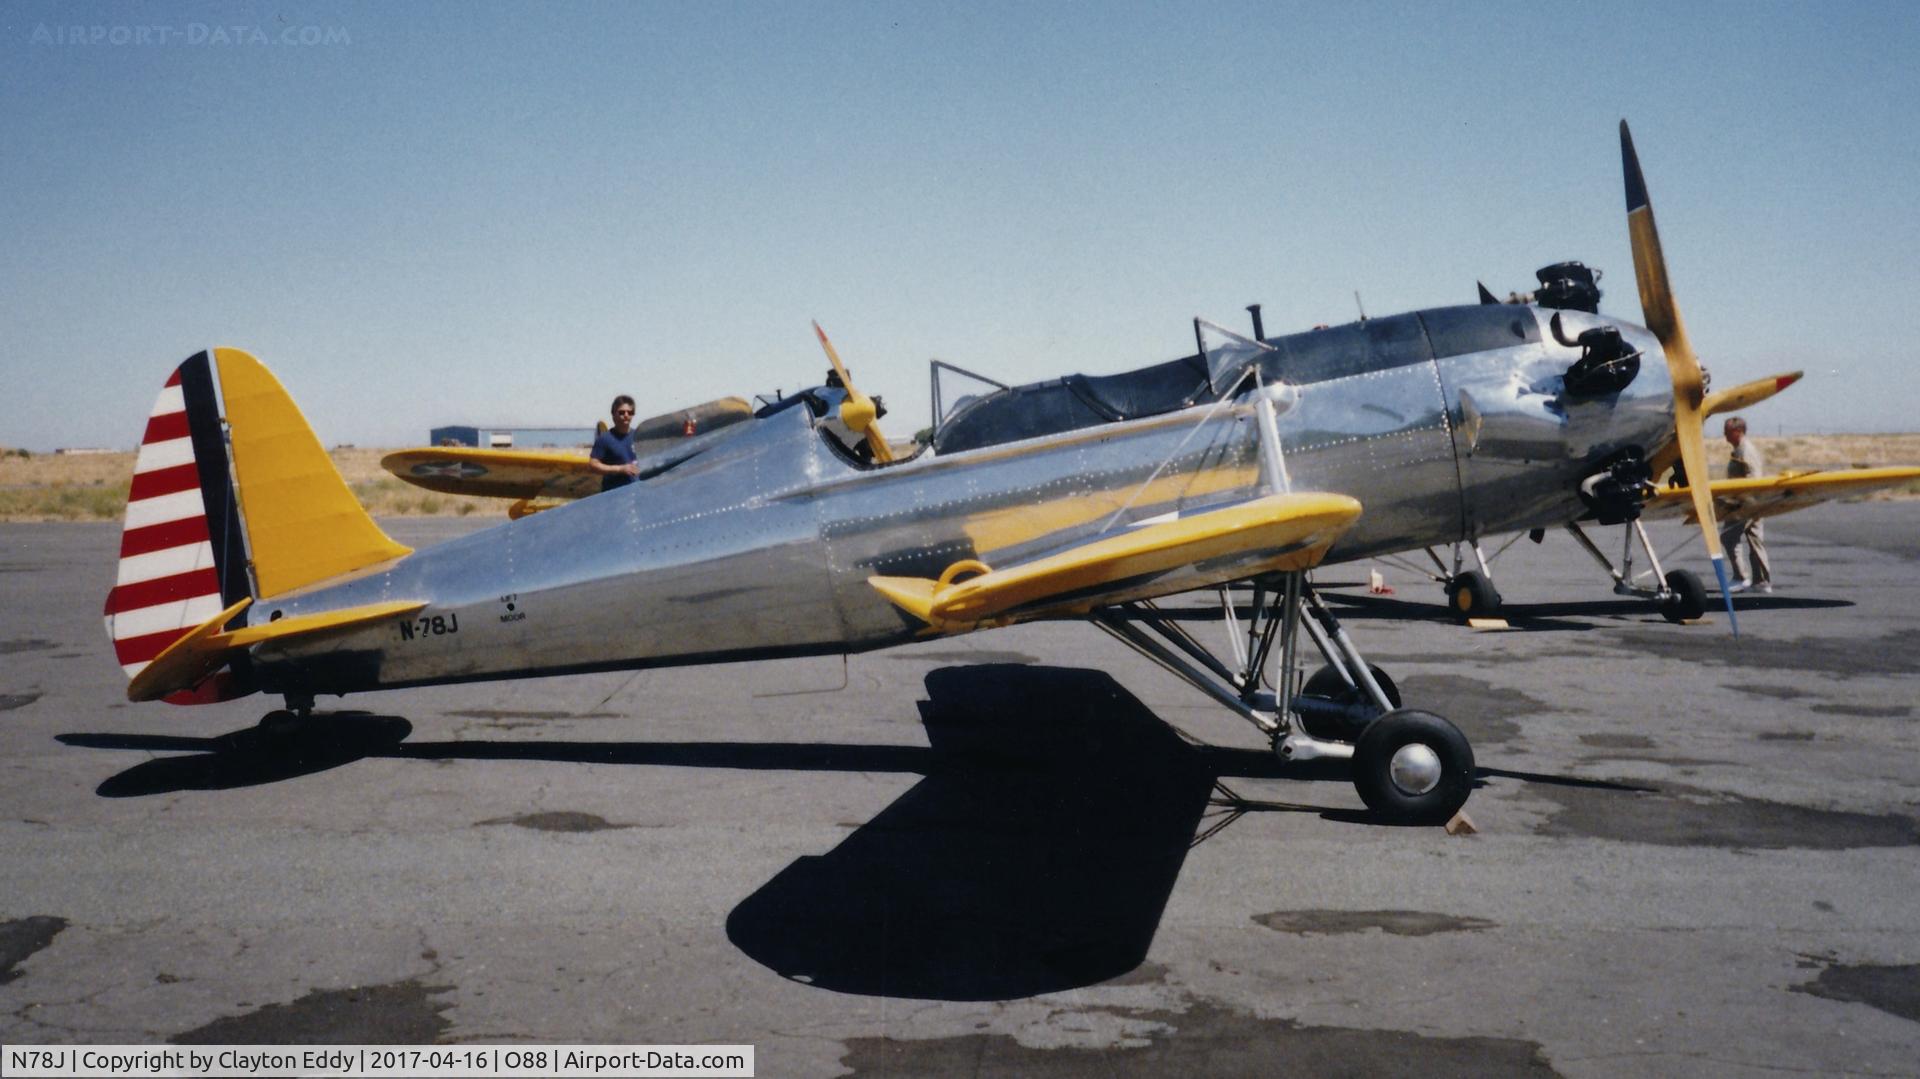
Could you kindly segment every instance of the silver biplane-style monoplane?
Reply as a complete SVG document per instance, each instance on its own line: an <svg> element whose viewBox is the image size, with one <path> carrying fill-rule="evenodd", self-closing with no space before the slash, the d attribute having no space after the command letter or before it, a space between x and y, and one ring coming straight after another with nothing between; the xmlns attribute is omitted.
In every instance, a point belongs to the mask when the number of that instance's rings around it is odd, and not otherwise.
<svg viewBox="0 0 1920 1079"><path fill-rule="evenodd" d="M304 717L320 696L467 681L853 652L1048 617L1089 619L1253 723L1286 758L1349 757L1361 798L1384 819L1445 821L1464 804L1474 780L1472 749L1453 724L1426 711L1405 710L1312 589L1307 572L1319 565L1595 515L1609 521L1652 495L1646 462L1675 449L1692 475L1703 475L1702 380L1672 297L1639 169L1622 123L1627 202L1646 328L1587 313L1508 304L1430 310L1260 341L1197 322L1198 357L1086 385L1100 422L1082 423L1033 394L957 415L931 449L897 459L876 425L874 403L847 381L788 397L640 482L414 552L387 537L356 502L279 382L247 353L213 348L182 363L155 405L138 458L107 623L134 700L213 701L264 691ZM1211 653L1153 605L1157 597L1245 580L1253 583L1251 614L1231 656ZM1692 499L1711 556L1725 578L1705 486ZM1317 649L1327 666L1300 685L1305 647ZM868 453L850 453L835 431L864 437Z"/></svg>

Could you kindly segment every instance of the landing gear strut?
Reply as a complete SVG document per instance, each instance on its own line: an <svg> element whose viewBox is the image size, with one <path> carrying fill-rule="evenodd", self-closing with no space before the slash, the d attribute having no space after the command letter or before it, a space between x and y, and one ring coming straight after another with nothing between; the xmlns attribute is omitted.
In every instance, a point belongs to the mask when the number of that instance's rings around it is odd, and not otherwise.
<svg viewBox="0 0 1920 1079"><path fill-rule="evenodd" d="M1636 517L1625 532L1621 562L1617 567L1591 540L1577 522L1569 522L1565 527L1574 538L1612 577L1614 594L1635 596L1652 600L1659 613L1669 622L1679 623L1699 618L1705 613L1707 599L1705 587L1699 577L1689 570L1679 569L1663 573L1657 553L1642 522ZM1634 542L1636 537L1645 553L1653 579L1658 583L1653 588L1634 584L1633 565Z"/></svg>
<svg viewBox="0 0 1920 1079"><path fill-rule="evenodd" d="M1225 655L1216 654L1149 600L1094 611L1093 623L1241 716L1269 737L1277 755L1290 762L1326 757L1352 760L1355 789L1378 818L1397 823L1445 823L1464 805L1473 784L1474 764L1469 743L1452 724L1432 713L1400 709L1399 691L1380 669L1370 665L1301 573L1276 574L1255 581L1248 617L1242 621L1226 588L1219 589L1229 648ZM1327 665L1300 685L1297 643L1303 632ZM1279 646L1277 686L1268 675L1275 645Z"/></svg>
<svg viewBox="0 0 1920 1079"><path fill-rule="evenodd" d="M1423 549L1433 564L1433 571L1397 555L1381 556L1378 560L1427 577L1441 586L1446 595L1448 607L1460 621L1497 616L1504 601L1493 582L1492 563L1522 536L1538 539L1529 533L1517 533L1490 556L1483 550L1478 537L1455 541L1450 565L1432 546ZM1475 568L1467 568L1463 552L1471 554Z"/></svg>

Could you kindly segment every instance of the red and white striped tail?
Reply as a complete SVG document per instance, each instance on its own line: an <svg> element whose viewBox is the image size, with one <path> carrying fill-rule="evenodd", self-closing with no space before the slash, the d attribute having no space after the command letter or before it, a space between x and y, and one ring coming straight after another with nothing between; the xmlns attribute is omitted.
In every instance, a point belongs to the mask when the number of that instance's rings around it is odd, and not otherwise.
<svg viewBox="0 0 1920 1079"><path fill-rule="evenodd" d="M225 591L246 595L244 578L223 571L239 568L240 560L223 556L240 548L226 455L207 353L198 354L181 365L168 379L151 412L137 457L126 511L116 585L107 598L103 615L119 662L130 679L175 641L228 606ZM195 702L229 697L232 679L222 678L190 696Z"/></svg>

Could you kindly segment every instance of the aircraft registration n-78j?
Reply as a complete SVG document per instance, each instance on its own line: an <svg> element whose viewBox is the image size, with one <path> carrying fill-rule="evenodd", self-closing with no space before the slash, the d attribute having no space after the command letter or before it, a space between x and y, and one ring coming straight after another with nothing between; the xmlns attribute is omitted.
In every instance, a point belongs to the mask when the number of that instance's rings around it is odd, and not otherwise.
<svg viewBox="0 0 1920 1079"><path fill-rule="evenodd" d="M1690 476L1705 476L1701 375L1672 297L1644 186L1624 122L1621 134L1630 228L1646 328L1584 312L1492 304L1430 310L1258 341L1196 321L1197 356L1107 380L1085 380L1101 422L1030 409L1011 431L1007 412L980 408L971 448L959 419L939 450L893 459L870 400L846 379L778 401L636 483L414 552L392 540L363 512L279 382L251 355L222 347L192 356L173 373L155 406L139 453L107 623L133 699L197 703L268 692L304 718L320 696L469 681L852 652L1051 617L1088 619L1253 723L1285 758L1351 757L1355 787L1382 819L1444 822L1465 803L1475 777L1471 746L1445 718L1405 708L1313 591L1307 572L1324 564L1594 516L1626 520L1653 495L1646 462L1677 450ZM1252 610L1230 656L1211 653L1153 606L1157 597L1249 580ZM1716 573L1726 577L1705 484L1691 496ZM1307 644L1326 666L1300 683ZM836 433L865 439L866 453L850 453ZM1697 580L1667 602L1702 596Z"/></svg>

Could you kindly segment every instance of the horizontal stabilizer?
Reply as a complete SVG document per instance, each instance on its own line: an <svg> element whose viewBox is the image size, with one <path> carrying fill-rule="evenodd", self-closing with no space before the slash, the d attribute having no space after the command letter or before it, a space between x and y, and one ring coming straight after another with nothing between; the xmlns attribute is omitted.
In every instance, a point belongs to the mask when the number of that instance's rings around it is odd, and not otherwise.
<svg viewBox="0 0 1920 1079"><path fill-rule="evenodd" d="M128 700L137 702L161 699L177 691L189 690L227 662L229 653L268 641L313 635L413 613L426 606L425 601L390 601L333 611L287 617L223 632L222 627L247 607L252 599L243 599L205 621L172 644L135 675L127 688Z"/></svg>
<svg viewBox="0 0 1920 1079"><path fill-rule="evenodd" d="M976 563L950 568L941 580L875 576L868 583L903 610L939 631L965 631L985 622L1000 622L1049 611L1088 609L1113 600L1122 592L1140 595L1139 582L1188 567L1203 567L1199 576L1184 575L1163 591L1179 591L1268 572L1303 570L1316 565L1362 511L1358 500L1338 494L1282 494L1140 527L1119 535L1086 543L1016 566L992 571ZM960 569L985 571L966 580L952 581Z"/></svg>

